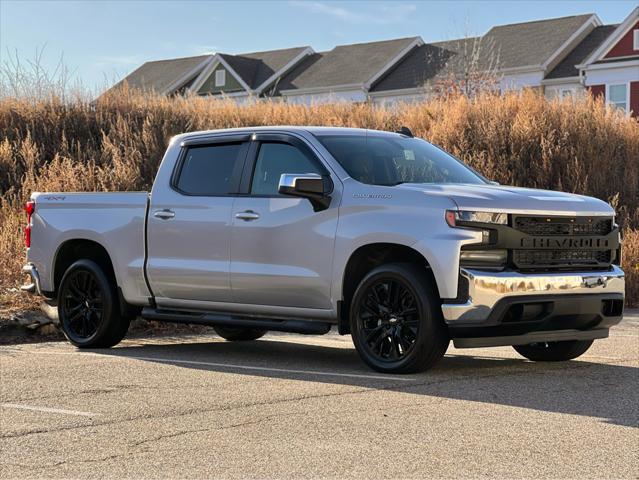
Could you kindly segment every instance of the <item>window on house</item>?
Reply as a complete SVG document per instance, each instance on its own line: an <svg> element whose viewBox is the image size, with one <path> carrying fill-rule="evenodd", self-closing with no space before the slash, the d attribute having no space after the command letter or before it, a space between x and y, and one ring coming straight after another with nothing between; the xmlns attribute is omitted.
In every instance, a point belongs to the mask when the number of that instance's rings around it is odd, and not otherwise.
<svg viewBox="0 0 639 480"><path fill-rule="evenodd" d="M633 49L635 50L639 50L639 29L635 29L633 32Z"/></svg>
<svg viewBox="0 0 639 480"><path fill-rule="evenodd" d="M607 99L608 97L608 103L612 105L625 111L628 111L628 86L625 84L620 84L616 85L609 85Z"/></svg>
<svg viewBox="0 0 639 480"><path fill-rule="evenodd" d="M225 86L225 80L226 74L225 70L219 70L215 72L215 87L221 87Z"/></svg>

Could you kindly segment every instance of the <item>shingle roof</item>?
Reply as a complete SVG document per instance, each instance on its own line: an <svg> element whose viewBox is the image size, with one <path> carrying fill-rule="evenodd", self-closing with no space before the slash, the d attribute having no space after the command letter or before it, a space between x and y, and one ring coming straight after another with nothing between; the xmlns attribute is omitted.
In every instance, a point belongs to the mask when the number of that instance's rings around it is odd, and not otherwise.
<svg viewBox="0 0 639 480"><path fill-rule="evenodd" d="M126 82L130 88L161 93L199 65L203 67L206 61L211 59L214 55L203 55L198 56L147 62L134 71L112 88L118 88ZM234 55L224 54L219 54L240 77L252 88L256 88L309 47L304 46L292 48ZM185 78L185 84L191 81L202 70L197 70L191 78Z"/></svg>
<svg viewBox="0 0 639 480"><path fill-rule="evenodd" d="M460 39L423 45L415 48L402 60L396 65L379 81L373 87L370 91L381 91L414 88L423 86L427 83L435 80L448 74L457 72L462 67L463 58L467 58L475 49L480 50L481 39L477 37Z"/></svg>
<svg viewBox="0 0 639 480"><path fill-rule="evenodd" d="M592 15L583 15L508 25L494 27L482 37L474 37L427 44L414 49L372 88L372 92L410 88L416 88L450 75L457 75L469 68L480 70L484 69L489 70L540 65L547 61ZM476 66L470 66L471 61Z"/></svg>
<svg viewBox="0 0 639 480"><path fill-rule="evenodd" d="M547 61L579 28L591 18L593 14L580 15L492 27L484 36L484 40L492 42L499 53L500 68L511 68L540 65Z"/></svg>
<svg viewBox="0 0 639 480"><path fill-rule="evenodd" d="M275 73L280 70L310 46L299 47L284 49L234 55L224 54L219 54L252 90L258 87Z"/></svg>
<svg viewBox="0 0 639 480"><path fill-rule="evenodd" d="M486 67L498 61L500 69L542 65L581 27L592 18L592 14L573 16L493 27L482 37L439 42L415 47L373 87L372 91L379 91L418 87L436 77L459 72L468 61L468 55L478 53L478 68ZM329 51L309 55L277 82L277 91L335 87L340 85L363 84L367 82L395 57L420 37L409 37L391 40L338 46ZM193 57L147 62L124 79L131 87L162 92L182 78L186 84L191 79L184 76L213 57L211 54ZM219 54L250 88L255 89L309 47L283 49L234 55ZM596 27L546 78L577 75L575 65L601 43L615 26Z"/></svg>
<svg viewBox="0 0 639 480"><path fill-rule="evenodd" d="M114 89L120 87L126 82L130 88L161 93L168 87L211 57L211 55L203 55L198 56L147 62L142 65L113 87ZM185 79L186 82L191 79Z"/></svg>
<svg viewBox="0 0 639 480"><path fill-rule="evenodd" d="M580 71L574 66L579 64L587 58L595 49L599 47L612 32L616 29L617 25L607 25L596 27L545 77L548 78L561 78L578 76Z"/></svg>
<svg viewBox="0 0 639 480"><path fill-rule="evenodd" d="M332 50L312 55L282 79L280 90L331 87L354 84L363 84L369 80L404 49L420 37L411 37L393 40L338 46Z"/></svg>

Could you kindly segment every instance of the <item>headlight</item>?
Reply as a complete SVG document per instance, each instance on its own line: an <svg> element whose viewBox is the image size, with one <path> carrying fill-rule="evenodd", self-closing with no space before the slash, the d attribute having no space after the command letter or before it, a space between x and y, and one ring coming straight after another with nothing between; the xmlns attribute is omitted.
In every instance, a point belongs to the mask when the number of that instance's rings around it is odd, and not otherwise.
<svg viewBox="0 0 639 480"><path fill-rule="evenodd" d="M457 211L447 210L445 218L450 227L462 226L465 224L479 223L484 224L495 224L506 225L508 222L508 214L504 213L499 213L475 211Z"/></svg>

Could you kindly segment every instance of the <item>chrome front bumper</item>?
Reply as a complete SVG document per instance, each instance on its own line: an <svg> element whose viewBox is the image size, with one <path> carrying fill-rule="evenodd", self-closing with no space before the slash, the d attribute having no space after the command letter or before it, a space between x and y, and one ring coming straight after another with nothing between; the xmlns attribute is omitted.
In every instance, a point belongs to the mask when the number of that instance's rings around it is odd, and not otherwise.
<svg viewBox="0 0 639 480"><path fill-rule="evenodd" d="M442 310L445 321L450 325L479 325L489 317L497 302L507 297L516 297L541 295L592 294L619 294L623 296L625 292L624 272L618 266L612 266L610 271L602 272L571 272L528 274L513 272L491 272L472 269L461 269L461 275L467 279L469 284L468 301L463 304L442 304Z"/></svg>
<svg viewBox="0 0 639 480"><path fill-rule="evenodd" d="M22 271L27 274L29 274L32 280L32 283L21 286L21 290L30 293L35 293L42 296L40 277L36 268L33 264L29 263L29 264L23 266Z"/></svg>

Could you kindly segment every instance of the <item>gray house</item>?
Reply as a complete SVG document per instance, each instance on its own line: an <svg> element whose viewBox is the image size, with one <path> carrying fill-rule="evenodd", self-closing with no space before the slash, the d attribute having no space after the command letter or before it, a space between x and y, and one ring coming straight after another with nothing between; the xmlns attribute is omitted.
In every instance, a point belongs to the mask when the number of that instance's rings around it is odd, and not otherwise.
<svg viewBox="0 0 639 480"><path fill-rule="evenodd" d="M241 101L245 99L271 96L283 76L310 55L315 53L309 46L234 55L219 53L208 55L146 62L113 87L115 90L126 83L131 88L147 91L151 91L164 95L183 95L188 93L221 97L229 97Z"/></svg>
<svg viewBox="0 0 639 480"><path fill-rule="evenodd" d="M595 13L498 26L492 28L482 36L426 44L420 36L339 46L327 51L318 53L308 46L235 55L218 54L147 62L112 88L118 88L126 82L132 88L154 91L166 95L196 94L216 98L231 98L239 102L270 98L293 103L364 102L385 104L425 99L441 86L451 82L466 89L472 88L471 82L489 82L489 87L502 92L527 88L537 89L550 98L577 95L588 90L604 96L620 108L636 110L635 95L639 95L639 8L635 8L621 25L604 25Z"/></svg>

